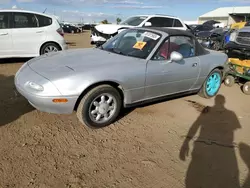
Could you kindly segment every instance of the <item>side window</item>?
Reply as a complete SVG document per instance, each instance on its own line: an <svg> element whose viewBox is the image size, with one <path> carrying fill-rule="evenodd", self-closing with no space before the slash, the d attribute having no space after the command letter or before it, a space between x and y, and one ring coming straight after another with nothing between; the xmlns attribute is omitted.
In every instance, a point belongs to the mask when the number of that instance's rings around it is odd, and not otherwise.
<svg viewBox="0 0 250 188"><path fill-rule="evenodd" d="M172 18L158 17L154 17L150 19L147 21L151 22L153 27L172 27L173 25L173 20Z"/></svg>
<svg viewBox="0 0 250 188"><path fill-rule="evenodd" d="M174 26L172 27L183 27L182 23L177 19L175 19L174 22Z"/></svg>
<svg viewBox="0 0 250 188"><path fill-rule="evenodd" d="M28 13L14 13L14 28L33 28L38 27L38 21L34 14Z"/></svg>
<svg viewBox="0 0 250 188"><path fill-rule="evenodd" d="M195 44L191 37L183 36L172 36L164 42L159 48L156 54L153 58L153 60L169 60L170 58L171 53L174 51L178 52L182 54L184 59L185 58L194 57L195 55Z"/></svg>
<svg viewBox="0 0 250 188"><path fill-rule="evenodd" d="M170 44L174 44L178 46L178 49L176 51L180 53L181 55L182 53L183 58L187 58L195 56L195 44L193 39L189 37L185 36L173 36L171 37L170 38Z"/></svg>
<svg viewBox="0 0 250 188"><path fill-rule="evenodd" d="M52 19L48 17L40 15L35 15L37 18L39 23L39 27L43 27L48 26L52 24Z"/></svg>
<svg viewBox="0 0 250 188"><path fill-rule="evenodd" d="M0 15L0 29L8 29L9 27L9 13L5 12L1 12Z"/></svg>

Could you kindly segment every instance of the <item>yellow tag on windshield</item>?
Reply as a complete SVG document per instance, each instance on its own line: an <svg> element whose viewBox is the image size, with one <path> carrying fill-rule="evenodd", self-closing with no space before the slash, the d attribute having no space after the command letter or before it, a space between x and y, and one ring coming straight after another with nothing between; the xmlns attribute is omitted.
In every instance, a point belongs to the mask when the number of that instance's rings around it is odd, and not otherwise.
<svg viewBox="0 0 250 188"><path fill-rule="evenodd" d="M147 43L145 42L139 41L132 47L136 49L142 50Z"/></svg>

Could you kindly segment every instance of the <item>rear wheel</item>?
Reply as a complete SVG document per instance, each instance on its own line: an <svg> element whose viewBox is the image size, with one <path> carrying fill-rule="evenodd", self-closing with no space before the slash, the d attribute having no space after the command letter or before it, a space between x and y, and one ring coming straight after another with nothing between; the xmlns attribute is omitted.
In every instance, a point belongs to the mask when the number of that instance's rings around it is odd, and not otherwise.
<svg viewBox="0 0 250 188"><path fill-rule="evenodd" d="M109 85L101 85L94 88L87 93L82 99L78 107L77 112L77 116L80 122L92 128L99 128L104 127L109 125L115 121L118 116L119 115L122 104L122 100L119 92L113 87Z"/></svg>
<svg viewBox="0 0 250 188"><path fill-rule="evenodd" d="M235 83L235 78L233 76L229 75L227 76L226 77L224 81L224 84L229 87L232 87Z"/></svg>
<svg viewBox="0 0 250 188"><path fill-rule="evenodd" d="M40 53L42 55L47 53L60 51L60 48L57 44L53 43L46 43L46 44L42 46Z"/></svg>
<svg viewBox="0 0 250 188"><path fill-rule="evenodd" d="M249 81L247 82L243 85L242 91L243 89L244 94L249 95L250 95L250 82Z"/></svg>
<svg viewBox="0 0 250 188"><path fill-rule="evenodd" d="M221 85L222 79L222 74L220 70L219 69L215 69L210 73L202 87L199 93L200 96L206 98L211 98L215 96L216 96L219 91Z"/></svg>

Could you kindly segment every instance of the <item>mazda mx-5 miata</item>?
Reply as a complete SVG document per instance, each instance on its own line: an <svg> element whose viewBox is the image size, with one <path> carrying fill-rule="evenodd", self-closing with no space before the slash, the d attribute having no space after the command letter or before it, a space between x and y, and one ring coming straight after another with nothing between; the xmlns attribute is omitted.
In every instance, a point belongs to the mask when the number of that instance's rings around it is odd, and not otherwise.
<svg viewBox="0 0 250 188"><path fill-rule="evenodd" d="M198 94L206 98L214 97L219 91L223 78L225 66L228 58L226 54L205 49L201 46L197 40L190 32L172 29L152 28L135 28L125 30L109 40L101 46L94 48L78 49L49 53L30 60L21 67L16 74L15 79L15 84L18 91L22 95L37 109L44 112L62 114L72 113L76 111L77 116L82 123L88 126L97 128L109 125L117 119L121 109L155 100L169 97L175 95Z"/></svg>

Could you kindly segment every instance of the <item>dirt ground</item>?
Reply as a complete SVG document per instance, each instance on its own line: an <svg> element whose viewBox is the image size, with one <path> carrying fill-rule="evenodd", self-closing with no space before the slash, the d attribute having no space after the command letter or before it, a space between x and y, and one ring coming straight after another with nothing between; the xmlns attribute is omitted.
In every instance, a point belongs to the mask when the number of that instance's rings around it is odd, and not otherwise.
<svg viewBox="0 0 250 188"><path fill-rule="evenodd" d="M250 98L242 93L238 84L229 89L223 85L218 97L208 100L201 98L196 95L171 100L134 109L130 109L123 113L123 117L119 121L108 127L96 130L92 130L79 123L75 115L57 115L40 112L31 107L25 99L16 93L13 80L16 72L25 60L8 59L1 60L0 69L0 187L5 188L9 187L26 188L30 187L41 188L53 187L58 188L107 188L111 187L118 188L130 188L134 187L145 188L225 188L250 187L250 178L249 174L250 164ZM70 35L65 36L71 48L90 47L90 37L88 32L82 34ZM225 98L225 106L222 105Z"/></svg>

